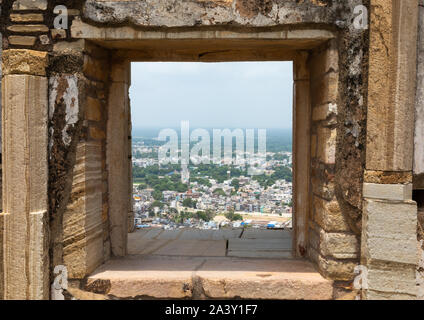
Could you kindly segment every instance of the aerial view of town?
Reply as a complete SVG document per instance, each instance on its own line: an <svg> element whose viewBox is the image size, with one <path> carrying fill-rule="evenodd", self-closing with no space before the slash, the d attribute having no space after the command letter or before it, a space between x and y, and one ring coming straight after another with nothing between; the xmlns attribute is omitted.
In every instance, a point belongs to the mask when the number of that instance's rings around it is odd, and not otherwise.
<svg viewBox="0 0 424 320"><path fill-rule="evenodd" d="M225 228L259 228L278 229L291 228L292 206L292 168L291 135L289 131L273 129L267 131L267 153L261 156L262 161L256 165L262 169L262 174L250 176L244 164L202 164L195 165L191 163L185 168L178 164L162 164L158 157L159 148L165 143L155 138L155 134L158 130L142 130L137 132L138 136L133 136L132 149L133 177L133 204L136 228L145 228L158 227L166 230L178 228L216 229Z"/></svg>

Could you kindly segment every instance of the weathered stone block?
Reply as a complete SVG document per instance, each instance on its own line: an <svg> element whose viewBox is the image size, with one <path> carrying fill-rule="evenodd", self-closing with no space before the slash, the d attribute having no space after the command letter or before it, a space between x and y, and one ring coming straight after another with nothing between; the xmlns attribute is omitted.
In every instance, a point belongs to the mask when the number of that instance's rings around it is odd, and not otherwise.
<svg viewBox="0 0 424 320"><path fill-rule="evenodd" d="M84 50L85 42L85 41L81 39L79 40L70 42L66 41L59 41L55 43L53 47L53 51L57 53L66 53L71 52L76 53L80 53Z"/></svg>
<svg viewBox="0 0 424 320"><path fill-rule="evenodd" d="M350 261L337 260L327 257L321 256L314 248L309 248L309 255L312 260L316 262L319 270L325 277L333 280L350 281L355 277L354 269L357 263Z"/></svg>
<svg viewBox="0 0 424 320"><path fill-rule="evenodd" d="M48 27L44 25L12 25L7 27L7 30L18 33L30 33L47 32L49 31Z"/></svg>
<svg viewBox="0 0 424 320"><path fill-rule="evenodd" d="M31 46L35 44L36 38L37 37L31 36L9 36L8 39L9 43L13 45Z"/></svg>
<svg viewBox="0 0 424 320"><path fill-rule="evenodd" d="M44 20L43 16L42 14L34 13L21 14L15 13L11 13L10 16L11 21L16 22L43 22Z"/></svg>
<svg viewBox="0 0 424 320"><path fill-rule="evenodd" d="M91 97L87 97L86 101L85 112L85 116L86 120L99 121L102 119L101 106L101 104L99 100Z"/></svg>
<svg viewBox="0 0 424 320"><path fill-rule="evenodd" d="M71 194L71 199L64 214L63 221L64 231L64 262L68 269L68 277L81 279L90 273L104 261L102 208L102 196L101 187L102 181L101 158L101 144L97 142L82 142L77 145L76 162L73 173L73 182Z"/></svg>
<svg viewBox="0 0 424 320"><path fill-rule="evenodd" d="M331 72L318 79L313 79L311 82L311 97L312 105L316 106L328 103L337 103L338 91L338 73Z"/></svg>
<svg viewBox="0 0 424 320"><path fill-rule="evenodd" d="M325 47L319 48L321 49L318 53L313 55L310 60L311 61L309 65L310 67L311 78L316 78L324 75L330 72L339 72L339 65L338 67L339 60L339 54L338 49L337 40L329 40Z"/></svg>
<svg viewBox="0 0 424 320"><path fill-rule="evenodd" d="M66 30L62 29L51 29L50 31L52 38L56 40L61 39L65 39L66 37Z"/></svg>
<svg viewBox="0 0 424 320"><path fill-rule="evenodd" d="M412 199L412 184L385 184L363 183L363 197L366 198L401 201L410 200Z"/></svg>
<svg viewBox="0 0 424 320"><path fill-rule="evenodd" d="M106 60L102 60L94 59L87 55L84 55L84 61L83 70L84 72L88 77L97 80L104 81L108 80L109 70L107 67L107 62Z"/></svg>
<svg viewBox="0 0 424 320"><path fill-rule="evenodd" d="M318 143L317 144L317 158L321 161L327 164L334 164L335 162L336 143L337 133L337 129L332 129L325 127L319 127L317 130Z"/></svg>
<svg viewBox="0 0 424 320"><path fill-rule="evenodd" d="M383 268L381 268L370 266L367 273L367 280L369 288L376 291L392 294L406 294L416 296L417 294L416 271L415 266L403 266L388 265Z"/></svg>
<svg viewBox="0 0 424 320"><path fill-rule="evenodd" d="M414 296L406 294L400 294L381 292L373 290L366 290L363 295L363 299L368 300L416 300L416 296Z"/></svg>
<svg viewBox="0 0 424 320"><path fill-rule="evenodd" d="M366 199L364 202L363 211L362 250L361 248L362 258L369 263L373 261L388 261L416 265L418 261L417 254L416 238L417 234L417 208L415 202L392 202Z"/></svg>
<svg viewBox="0 0 424 320"><path fill-rule="evenodd" d="M3 51L2 56L2 70L3 74L25 74L40 75L42 76L46 75L46 69L48 61L48 57L47 52L43 52L39 51L22 49L11 49Z"/></svg>
<svg viewBox="0 0 424 320"><path fill-rule="evenodd" d="M321 229L320 236L320 253L324 256L328 257L332 257L336 259L354 259L358 258L359 246L358 240L355 236L351 234L341 233L328 233Z"/></svg>
<svg viewBox="0 0 424 320"><path fill-rule="evenodd" d="M318 196L329 201L330 201L334 198L335 194L335 187L334 182L330 181L323 180L321 176L313 175L311 181L313 193Z"/></svg>
<svg viewBox="0 0 424 320"><path fill-rule="evenodd" d="M341 211L337 200L328 201L319 197L314 196L313 200L314 218L315 222L323 229L328 232L341 232L350 231L350 229L346 218Z"/></svg>
<svg viewBox="0 0 424 320"><path fill-rule="evenodd" d="M47 8L47 0L16 0L13 4L12 9L15 10L46 10Z"/></svg>
<svg viewBox="0 0 424 320"><path fill-rule="evenodd" d="M413 174L409 171L404 172L394 171L368 170L364 170L364 182L368 183L385 184L410 184L413 180Z"/></svg>

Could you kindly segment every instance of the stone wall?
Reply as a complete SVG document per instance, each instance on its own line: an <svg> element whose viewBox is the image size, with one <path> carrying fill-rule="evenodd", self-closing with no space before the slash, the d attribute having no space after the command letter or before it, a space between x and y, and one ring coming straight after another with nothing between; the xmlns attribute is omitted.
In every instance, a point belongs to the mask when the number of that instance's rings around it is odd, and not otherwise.
<svg viewBox="0 0 424 320"><path fill-rule="evenodd" d="M70 278L84 278L108 258L110 250L108 223L108 200L107 177L105 173L106 133L107 88L108 78L107 67L109 59L108 52L90 43L86 43L84 50L84 56L83 73L85 78L84 111L82 128L76 151L76 159L73 171L73 179L70 199L63 217L64 241L63 255L65 264L68 268L68 274Z"/></svg>
<svg viewBox="0 0 424 320"><path fill-rule="evenodd" d="M111 118L118 119L122 112L125 118L130 118L128 95L129 78L128 67L113 69L113 63L127 64L129 62L109 61L108 51L79 39L79 29L57 30L52 28L54 2L17 0L2 6L8 14L4 20L5 48L28 48L50 52L49 73L49 205L51 241L50 258L51 267L64 263L68 266L70 278L82 278L110 256L110 247L114 255L125 255L127 224L132 220L131 201L123 199L131 193L130 136L130 120L124 126ZM357 257L355 237L351 230L356 224L343 215L340 208L345 201L359 212L358 202L352 204L352 195L345 195L337 200L336 190L347 188L335 181L336 164L336 140L344 135L337 126L350 129L358 127L355 117L335 119L346 110L359 109L355 102L338 100L337 92L346 88L338 82L348 73L338 69L338 64L343 66L351 60L362 66L365 60L360 52L344 53L342 61L338 61L339 47L350 47L362 33L332 41L314 51L310 61L312 90L311 95L314 111L312 143L313 147L312 188L314 195L311 199L311 235L307 246L299 250L314 257L323 275L335 279L351 279L351 265L347 263ZM300 27L313 24L318 29L341 30L347 34L350 28L339 21L347 21L354 5L362 2L354 1L348 5L330 1L322 1L318 4L314 1L272 1L265 3L254 1L189 1L178 3L168 1L89 1L66 1L70 25L82 20L99 28L128 25L143 28L162 28L216 26L217 30L249 27ZM360 193L364 151L359 144L354 144L342 150L355 150L347 161L354 162L356 166L340 165L341 170L350 178L350 186ZM333 213L336 221L346 219L350 227L329 228L326 224ZM119 138L126 139L127 151L114 141ZM360 141L365 133L359 129L355 138ZM348 270L341 271L338 263L347 264ZM343 247L334 245L342 238ZM357 76L361 80L363 75L361 67ZM128 163L118 168L113 167L122 162ZM128 217L123 217L121 211L128 212ZM79 16L83 6L84 17ZM123 110L114 107L122 104ZM347 157L338 157L344 162ZM331 195L323 195L327 190Z"/></svg>
<svg viewBox="0 0 424 320"><path fill-rule="evenodd" d="M421 59L418 65L418 77L415 76L416 0L327 1L299 0L213 0L81 1L14 0L1 2L0 31L3 35L3 112L21 125L17 131L7 120L3 124L3 189L5 194L0 222L4 271L0 289L5 288L6 298L47 298L52 267L65 263L72 278L83 278L112 254L118 256L126 255L126 236L132 216L131 207L130 116L128 90L130 84L129 59L152 60L219 61L252 59L267 60L281 58L279 49L265 53L251 50L266 30L288 41L283 46L292 46L284 59L297 59L300 49L307 57L307 78L300 77L295 85L307 87L310 115L310 134L305 141L310 145L310 198L302 206L308 213L302 246L294 248L299 255L310 257L324 276L344 283L353 280L353 269L360 261L369 268L369 288L362 296L366 298L415 298L415 275L418 262L416 204L412 199L412 188L422 188L421 92L419 84L416 101L415 144L413 115L415 78L421 83ZM363 3L371 10L370 31L353 29L352 8ZM69 29L53 29L55 4L64 4L68 9ZM248 35L251 43L242 50L233 44L242 42ZM188 48L176 43L183 38L194 40ZM219 45L229 47L223 53L215 49ZM30 115L31 123L24 122L26 112ZM36 114L32 111L45 105L45 109ZM419 57L423 53L419 39ZM424 3L420 0L421 17Z"/></svg>
<svg viewBox="0 0 424 320"><path fill-rule="evenodd" d="M324 275L334 280L352 280L354 267L359 262L359 239L351 229L349 217L341 208L339 201L344 201L336 196L337 181L335 177L336 169L336 146L337 136L344 134L338 128L338 122L345 120L339 116L338 109L343 107L339 99L339 54L337 40L332 40L313 51L310 57L309 67L311 74L311 95L312 115L311 144L311 182L312 188L310 217L309 221L310 231L310 256L318 265Z"/></svg>
<svg viewBox="0 0 424 320"><path fill-rule="evenodd" d="M368 290L363 290L363 297L369 299L417 299L416 271L418 262L417 225L417 204L412 199L414 136L414 111L416 90L418 4L416 0L389 1L385 0L374 0L370 15L370 37L368 95L366 161L364 177L361 252L361 264L367 267Z"/></svg>

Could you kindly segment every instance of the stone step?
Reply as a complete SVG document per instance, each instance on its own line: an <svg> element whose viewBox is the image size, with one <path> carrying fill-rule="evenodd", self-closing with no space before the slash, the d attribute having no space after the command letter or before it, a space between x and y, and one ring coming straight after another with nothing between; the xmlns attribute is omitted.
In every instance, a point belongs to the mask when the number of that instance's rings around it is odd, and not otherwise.
<svg viewBox="0 0 424 320"><path fill-rule="evenodd" d="M219 299L232 299L236 298L249 299L333 299L333 286L332 281L324 279L314 268L312 264L306 260L282 259L248 259L225 257L208 258L196 257L185 257L133 256L124 258L110 260L95 271L87 280L86 290L119 299L141 299L145 298L164 299L206 299L210 298Z"/></svg>

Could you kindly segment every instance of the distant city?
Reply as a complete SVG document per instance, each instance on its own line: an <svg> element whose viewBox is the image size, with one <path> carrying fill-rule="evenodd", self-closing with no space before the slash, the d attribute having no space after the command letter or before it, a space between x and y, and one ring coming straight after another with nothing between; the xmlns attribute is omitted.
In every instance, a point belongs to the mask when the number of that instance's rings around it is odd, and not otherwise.
<svg viewBox="0 0 424 320"><path fill-rule="evenodd" d="M133 177L133 201L135 217L135 223L138 228L145 228L155 226L167 229L181 228L216 229L225 227L280 228L290 227L292 211L292 143L291 130L275 129L267 129L266 154L258 154L261 161L254 163L262 174L250 176L244 163L231 164L225 163L195 164L191 162L185 167L178 164L163 164L158 159L159 148L166 142L156 140L160 129L133 130L132 149Z"/></svg>

